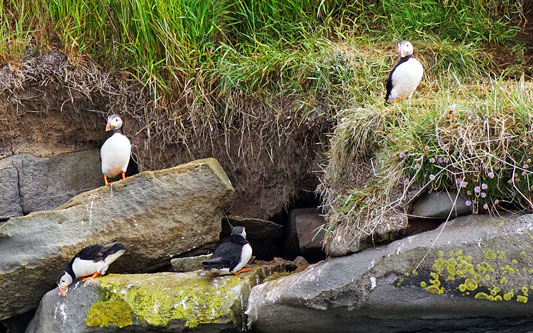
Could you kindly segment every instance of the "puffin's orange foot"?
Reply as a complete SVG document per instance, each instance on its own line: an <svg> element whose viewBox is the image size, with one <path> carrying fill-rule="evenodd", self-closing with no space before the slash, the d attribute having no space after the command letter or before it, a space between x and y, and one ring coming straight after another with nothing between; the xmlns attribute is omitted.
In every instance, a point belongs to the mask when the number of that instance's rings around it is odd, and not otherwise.
<svg viewBox="0 0 533 333"><path fill-rule="evenodd" d="M93 275L85 277L81 279L81 282L85 282L86 280L91 279L102 275L98 272L94 273Z"/></svg>
<svg viewBox="0 0 533 333"><path fill-rule="evenodd" d="M238 271L234 274L237 275L238 275L242 273L251 271L251 269L242 269Z"/></svg>
<svg viewBox="0 0 533 333"><path fill-rule="evenodd" d="M122 179L123 179L127 178L125 176L125 174L126 173L122 172Z"/></svg>
<svg viewBox="0 0 533 333"><path fill-rule="evenodd" d="M109 186L110 184L110 182L108 182L107 177L108 176L104 175L105 186Z"/></svg>

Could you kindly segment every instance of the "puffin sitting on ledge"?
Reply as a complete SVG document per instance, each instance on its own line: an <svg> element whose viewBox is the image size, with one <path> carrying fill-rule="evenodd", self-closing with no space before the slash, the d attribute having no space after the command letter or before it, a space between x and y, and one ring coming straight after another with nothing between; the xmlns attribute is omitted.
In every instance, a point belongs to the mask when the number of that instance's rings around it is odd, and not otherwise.
<svg viewBox="0 0 533 333"><path fill-rule="evenodd" d="M407 97L409 101L420 82L424 71L422 65L413 55L413 47L411 43L407 41L398 42L398 50L400 54L400 61L391 72L388 78L386 85L387 92L385 98L387 102L394 103Z"/></svg>
<svg viewBox="0 0 533 333"><path fill-rule="evenodd" d="M110 264L113 262L125 253L125 245L116 242L105 245L101 245L97 244L86 247L79 252L70 262L64 270L60 274L57 281L59 291L62 297L68 293L68 288L77 278L83 278L82 283L88 279L103 275L105 274Z"/></svg>
<svg viewBox="0 0 533 333"><path fill-rule="evenodd" d="M249 243L247 242L245 228L241 226L235 226L231 232L231 241L223 243L218 246L213 253L211 259L203 262L204 269L209 270L213 270L220 274L235 274L237 275L244 272L251 271L248 269L241 269L250 261L252 254L252 249Z"/></svg>
<svg viewBox="0 0 533 333"><path fill-rule="evenodd" d="M108 178L112 178L121 173L123 179L125 179L125 173L127 169L131 153L131 145L129 139L121 133L122 124L123 124L122 120L118 115L114 114L108 117L106 128L106 131L111 131L112 133L104 143L100 151L102 166L102 172L104 176L105 186L109 185Z"/></svg>

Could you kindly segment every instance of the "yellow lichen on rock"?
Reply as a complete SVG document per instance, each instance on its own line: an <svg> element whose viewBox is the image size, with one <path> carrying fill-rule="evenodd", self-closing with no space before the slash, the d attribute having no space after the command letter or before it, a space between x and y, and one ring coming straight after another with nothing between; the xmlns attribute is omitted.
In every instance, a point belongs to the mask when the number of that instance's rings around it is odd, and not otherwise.
<svg viewBox="0 0 533 333"><path fill-rule="evenodd" d="M184 273L170 273L118 275L111 274L97 279L103 293L103 300L92 305L86 318L87 326L113 326L122 327L131 325L132 317L153 326L165 326L172 320L183 320L185 327L194 328L200 324L236 322L236 307L243 307L250 290L256 283L261 268L256 267L255 271L237 276L232 275L213 278L211 277L198 276L196 272Z"/></svg>
<svg viewBox="0 0 533 333"><path fill-rule="evenodd" d="M120 299L114 299L107 301L102 301L94 303L89 310L86 319L86 325L89 327L96 327L94 326L107 327L111 325L121 328L132 325L131 309L126 302Z"/></svg>
<svg viewBox="0 0 533 333"><path fill-rule="evenodd" d="M527 304L528 299L529 298L521 295L518 295L517 298L517 302L520 302L525 304L526 302Z"/></svg>

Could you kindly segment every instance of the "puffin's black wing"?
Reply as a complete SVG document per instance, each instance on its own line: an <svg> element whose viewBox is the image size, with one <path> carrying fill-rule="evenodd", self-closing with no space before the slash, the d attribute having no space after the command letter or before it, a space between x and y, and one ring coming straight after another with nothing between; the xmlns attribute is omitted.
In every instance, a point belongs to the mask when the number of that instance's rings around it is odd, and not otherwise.
<svg viewBox="0 0 533 333"><path fill-rule="evenodd" d="M392 75L397 66L396 65L392 71L391 71L387 80L386 87L386 95L385 100L388 101L390 94L392 90Z"/></svg>
<svg viewBox="0 0 533 333"><path fill-rule="evenodd" d="M104 246L97 244L93 245L91 245L84 248L75 256L77 257L84 260L91 260L96 261L103 260L103 252Z"/></svg>
<svg viewBox="0 0 533 333"><path fill-rule="evenodd" d="M231 242L227 242L222 244L216 248L211 259L203 262L205 269L217 269L228 268L231 270L239 263L242 249L242 245Z"/></svg>
<svg viewBox="0 0 533 333"><path fill-rule="evenodd" d="M402 57L398 63L393 69L390 73L386 84L386 91L387 89L385 100L388 101L389 97L393 87L392 80L392 76L397 67L401 65L403 63L407 61L411 58L415 58L414 57L413 55L407 55L409 56Z"/></svg>
<svg viewBox="0 0 533 333"><path fill-rule="evenodd" d="M79 252L76 257L79 257L80 259L97 261L104 260L106 257L123 249L126 247L120 243L115 242L105 245L101 245L97 244L86 247Z"/></svg>

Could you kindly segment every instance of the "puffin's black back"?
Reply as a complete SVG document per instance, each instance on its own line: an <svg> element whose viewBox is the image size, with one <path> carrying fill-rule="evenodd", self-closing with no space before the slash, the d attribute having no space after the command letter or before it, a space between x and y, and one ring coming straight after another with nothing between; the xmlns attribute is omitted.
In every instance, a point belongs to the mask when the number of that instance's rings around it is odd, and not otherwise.
<svg viewBox="0 0 533 333"><path fill-rule="evenodd" d="M218 246L215 250L210 260L203 262L205 269L216 269L229 268L230 272L239 263L242 249L242 246L247 243L244 239L244 244L240 244L236 243L232 241L224 243ZM243 239L242 237L239 238Z"/></svg>
<svg viewBox="0 0 533 333"><path fill-rule="evenodd" d="M405 62L414 57L414 55L413 54L400 58L400 60L390 73L386 84L386 90L387 90L385 99L387 102L389 98L393 87L392 84L392 75L393 73L399 65Z"/></svg>
<svg viewBox="0 0 533 333"><path fill-rule="evenodd" d="M79 252L72 260L71 263L77 257L84 260L90 260L97 261L104 260L108 256L121 250L125 249L125 245L118 243L114 242L103 246L103 245L96 244L86 247Z"/></svg>

